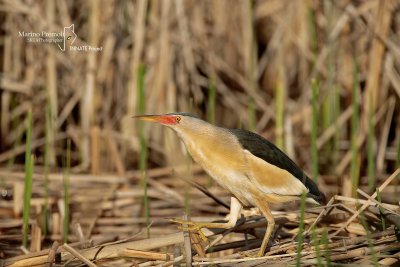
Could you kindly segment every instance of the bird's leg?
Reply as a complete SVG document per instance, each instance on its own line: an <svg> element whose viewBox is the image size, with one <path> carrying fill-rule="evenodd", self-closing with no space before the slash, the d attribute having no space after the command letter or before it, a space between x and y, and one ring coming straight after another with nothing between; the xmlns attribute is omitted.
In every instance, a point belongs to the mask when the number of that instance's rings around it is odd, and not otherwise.
<svg viewBox="0 0 400 267"><path fill-rule="evenodd" d="M257 200L257 205L262 213L266 219L268 223L267 227L266 232L263 239L262 244L259 251L257 255L258 257L262 257L264 254L273 230L274 229L275 221L267 203L265 200L259 200L258 202Z"/></svg>
<svg viewBox="0 0 400 267"><path fill-rule="evenodd" d="M188 225L186 226L182 226L182 229L191 231L196 230L202 238L203 240L206 239L204 235L201 231L202 228L210 228L212 229L217 228L228 229L234 227L236 224L238 217L240 214L242 207L241 203L234 197L231 197L231 202L230 209L229 218L228 222L224 223L202 222L197 222L189 221L178 219L171 219L172 222L184 225Z"/></svg>

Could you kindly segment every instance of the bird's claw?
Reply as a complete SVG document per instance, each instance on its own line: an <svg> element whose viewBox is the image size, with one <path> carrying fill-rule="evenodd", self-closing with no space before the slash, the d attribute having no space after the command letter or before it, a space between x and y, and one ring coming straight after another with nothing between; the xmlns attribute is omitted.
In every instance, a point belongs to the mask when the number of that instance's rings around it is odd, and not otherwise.
<svg viewBox="0 0 400 267"><path fill-rule="evenodd" d="M207 238L201 230L205 226L201 223L198 223L196 222L179 219L173 218L175 219L170 219L171 222L179 224L178 229L185 231L194 232L198 234L203 241L207 241L208 240Z"/></svg>

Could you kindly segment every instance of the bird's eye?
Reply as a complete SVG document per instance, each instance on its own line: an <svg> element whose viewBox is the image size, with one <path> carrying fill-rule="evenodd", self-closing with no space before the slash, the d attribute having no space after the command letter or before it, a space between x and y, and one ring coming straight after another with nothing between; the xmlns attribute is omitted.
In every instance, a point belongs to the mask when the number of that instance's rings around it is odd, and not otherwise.
<svg viewBox="0 0 400 267"><path fill-rule="evenodd" d="M176 122L179 123L181 121L181 117L177 116L176 118Z"/></svg>

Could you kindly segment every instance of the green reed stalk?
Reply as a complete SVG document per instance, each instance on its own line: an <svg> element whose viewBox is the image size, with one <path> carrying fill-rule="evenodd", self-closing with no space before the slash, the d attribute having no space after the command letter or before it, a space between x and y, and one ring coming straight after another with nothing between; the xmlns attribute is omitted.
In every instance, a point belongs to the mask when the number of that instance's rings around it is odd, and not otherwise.
<svg viewBox="0 0 400 267"><path fill-rule="evenodd" d="M248 13L249 19L247 20L248 32L250 33L248 37L249 39L248 41L250 44L248 48L249 55L247 59L248 60L247 65L248 63L247 70L247 79L249 83L250 89L254 94L257 84L255 80L256 63L255 52L256 46L254 28L253 18L254 10L254 5L253 0L248 0L247 3ZM249 96L248 99L248 130L252 131L256 131L256 108L255 101L252 96Z"/></svg>
<svg viewBox="0 0 400 267"><path fill-rule="evenodd" d="M400 168L400 136L399 136L397 144L397 155L396 164L396 168ZM400 175L398 175L396 179L395 194L398 195L400 190L399 191L400 179Z"/></svg>
<svg viewBox="0 0 400 267"><path fill-rule="evenodd" d="M64 204L64 208L63 229L63 242L66 243L68 242L69 227L70 221L70 198L69 194L70 188L70 183L69 179L71 163L71 142L68 138L67 143L66 157L64 165L63 186Z"/></svg>
<svg viewBox="0 0 400 267"><path fill-rule="evenodd" d="M384 209L380 206L378 206L380 214L380 217L382 225L382 230L386 230L386 223L385 218L383 214L384 214ZM378 202L381 203L382 203L381 198L381 194L379 188L376 188L377 198Z"/></svg>
<svg viewBox="0 0 400 267"><path fill-rule="evenodd" d="M314 244L315 251L317 260L317 266L321 267L323 266L321 254L320 247L321 241L318 239L315 228L313 228L312 231L312 241Z"/></svg>
<svg viewBox="0 0 400 267"><path fill-rule="evenodd" d="M333 120L335 121L335 132L333 140L333 157L332 155L333 162L332 166L336 166L339 160L340 151L339 150L340 135L341 129L337 124L338 119L340 115L340 90L338 85L335 85L334 88L334 95L333 93L334 99L334 116Z"/></svg>
<svg viewBox="0 0 400 267"><path fill-rule="evenodd" d="M310 40L310 47L313 54L313 64L315 63L316 57L318 53L318 48L317 29L316 18L314 9L310 6L308 14L308 25Z"/></svg>
<svg viewBox="0 0 400 267"><path fill-rule="evenodd" d="M376 182L375 169L375 156L374 145L375 135L373 121L372 103L372 99L370 99L370 104L368 110L368 122L367 147L367 165L368 185L371 191L374 187Z"/></svg>
<svg viewBox="0 0 400 267"><path fill-rule="evenodd" d="M371 259L374 266L379 266L378 261L377 254L375 250L374 245L372 241L370 236L371 236L370 228L365 218L365 214L362 212L359 217L360 217L361 224L362 224L366 232L366 234L368 246L371 252Z"/></svg>
<svg viewBox="0 0 400 267"><path fill-rule="evenodd" d="M356 190L359 184L359 163L358 156L357 139L359 132L359 112L358 89L359 84L358 71L358 67L355 57L353 60L354 67L353 72L353 77L352 100L352 107L353 111L351 121L351 165L352 189L352 195L355 197L357 194Z"/></svg>
<svg viewBox="0 0 400 267"><path fill-rule="evenodd" d="M335 73L334 43L328 38L326 44L328 51L326 62L326 67L328 71L327 76L327 90L322 104L323 108L323 129L326 129L332 125L336 118L336 110L335 112L336 104L336 89L334 85ZM325 29L326 30L326 34L328 37L333 28L333 11L332 4L330 0L325 0L323 3L324 12L326 16L327 22ZM326 145L326 156L333 160L333 149L334 141L329 141ZM316 30L314 26L314 33L316 34ZM317 37L313 37L316 39Z"/></svg>
<svg viewBox="0 0 400 267"><path fill-rule="evenodd" d="M209 80L208 93L207 114L207 118L208 122L214 124L215 122L216 101L216 79L215 74L212 74ZM208 182L208 186L211 187L213 183L213 179L209 176ZM186 207L186 203L188 206L188 201L186 202L185 200L185 206L189 211L189 206ZM188 194L188 190L186 190L185 195ZM191 159L189 155L189 159L191 162ZM189 216L189 213L185 213L188 214Z"/></svg>
<svg viewBox="0 0 400 267"><path fill-rule="evenodd" d="M147 179L148 179L146 171L147 169L147 161L148 157L147 144L145 135L143 122L138 121L138 128L140 147L139 162L139 166L138 166L142 176L142 184L144 192L143 202L144 206L144 215L146 220L147 232L147 237L150 238L150 228L149 230L150 222L148 188L148 183ZM144 83L145 75L145 69L144 65L140 64L137 70L137 110L138 114L143 115L145 112L145 87Z"/></svg>
<svg viewBox="0 0 400 267"><path fill-rule="evenodd" d="M285 150L284 145L284 131L283 133L284 125L284 107L285 95L283 82L281 77L279 77L276 85L275 92L275 106L276 108L275 112L276 130L276 144L280 149Z"/></svg>
<svg viewBox="0 0 400 267"><path fill-rule="evenodd" d="M34 159L32 154L31 156L31 137L33 124L32 119L32 112L30 109L27 116L26 125L26 134L25 157L25 180L24 191L23 214L23 246L27 248L28 241L29 229L30 209L30 205L32 190L32 180L34 164Z"/></svg>
<svg viewBox="0 0 400 267"><path fill-rule="evenodd" d="M51 122L51 110L49 104L46 105L45 120L45 130L46 128L45 137L45 141L44 162L44 195L45 201L44 208L44 212L43 216L44 220L43 230L44 236L46 236L48 232L49 227L48 223L49 219L49 205L48 201L49 193L49 181L48 177L49 171L49 148L50 150L49 143L49 137L50 133L49 132L50 128L49 126Z"/></svg>
<svg viewBox="0 0 400 267"><path fill-rule="evenodd" d="M312 179L317 182L318 176L318 149L317 145L318 129L318 84L317 82L314 78L312 81L312 100L311 98L312 106L312 118L311 139L311 146L312 168Z"/></svg>
<svg viewBox="0 0 400 267"><path fill-rule="evenodd" d="M190 216L191 212L190 201L190 185L186 185L185 187L184 196L184 210L186 215ZM191 157L189 153L187 151L186 153L185 161L186 163L186 174L188 178L188 179L192 180L193 178L193 162ZM210 177L208 183L211 187L213 179Z"/></svg>
<svg viewBox="0 0 400 267"><path fill-rule="evenodd" d="M399 136L397 144L397 155L396 164L397 168L400 168L400 136Z"/></svg>
<svg viewBox="0 0 400 267"><path fill-rule="evenodd" d="M208 94L207 116L208 122L209 122L213 124L215 123L215 119L216 101L216 80L215 75L212 75L209 81Z"/></svg>
<svg viewBox="0 0 400 267"><path fill-rule="evenodd" d="M328 236L328 232L326 228L325 227L321 237L321 243L324 244L324 255L326 267L330 267L331 265L330 257L330 253L328 245L329 241Z"/></svg>
<svg viewBox="0 0 400 267"><path fill-rule="evenodd" d="M251 98L249 98L248 102L248 106L249 130L251 131L255 131L256 129L256 107L253 99Z"/></svg>
<svg viewBox="0 0 400 267"><path fill-rule="evenodd" d="M296 267L297 265L297 267L301 266L301 258L302 246L304 238L303 234L304 230L304 219L305 215L306 199L306 194L303 193L301 198L300 209L300 217L299 228L299 232L296 238L298 243L297 244Z"/></svg>
<svg viewBox="0 0 400 267"><path fill-rule="evenodd" d="M15 148L19 146L20 146L23 136L22 134L18 134L13 144L14 149ZM19 117L18 116L13 119L12 122L12 127L13 129L17 129L21 122ZM13 153L10 158L7 162L7 167L12 167L15 161L16 155ZM17 107L17 101L15 97L12 97L11 102L11 108L12 110ZM25 121L24 122L25 124Z"/></svg>

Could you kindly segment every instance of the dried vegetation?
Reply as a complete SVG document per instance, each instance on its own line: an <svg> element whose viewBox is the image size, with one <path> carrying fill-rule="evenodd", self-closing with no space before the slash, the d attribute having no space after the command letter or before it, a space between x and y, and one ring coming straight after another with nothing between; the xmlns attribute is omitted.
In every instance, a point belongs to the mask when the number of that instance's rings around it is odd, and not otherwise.
<svg viewBox="0 0 400 267"><path fill-rule="evenodd" d="M115 1L54 1L0 0L0 191L0 266L179 266L184 264L233 266L298 265L304 266L363 265L396 265L400 258L399 231L400 100L400 6L396 1L384 0L358 1L343 0L303 1L280 0L233 1L157 0ZM222 220L227 212L228 193L217 186L186 154L172 132L155 125L136 126L130 116L140 113L153 114L187 110L223 127L240 127L253 130L276 143L313 177L331 201L324 207L299 207L298 203L274 207L276 218L275 241L262 259L248 257L258 248L265 229L265 221L255 213L247 213L236 227L225 232L205 230L207 242L196 234L179 230L165 218L188 216L194 220ZM73 44L67 43L66 52L53 44L29 42L19 32L59 32L73 23L77 38ZM70 45L100 47L100 51L71 51ZM29 236L23 237L24 214Z"/></svg>

